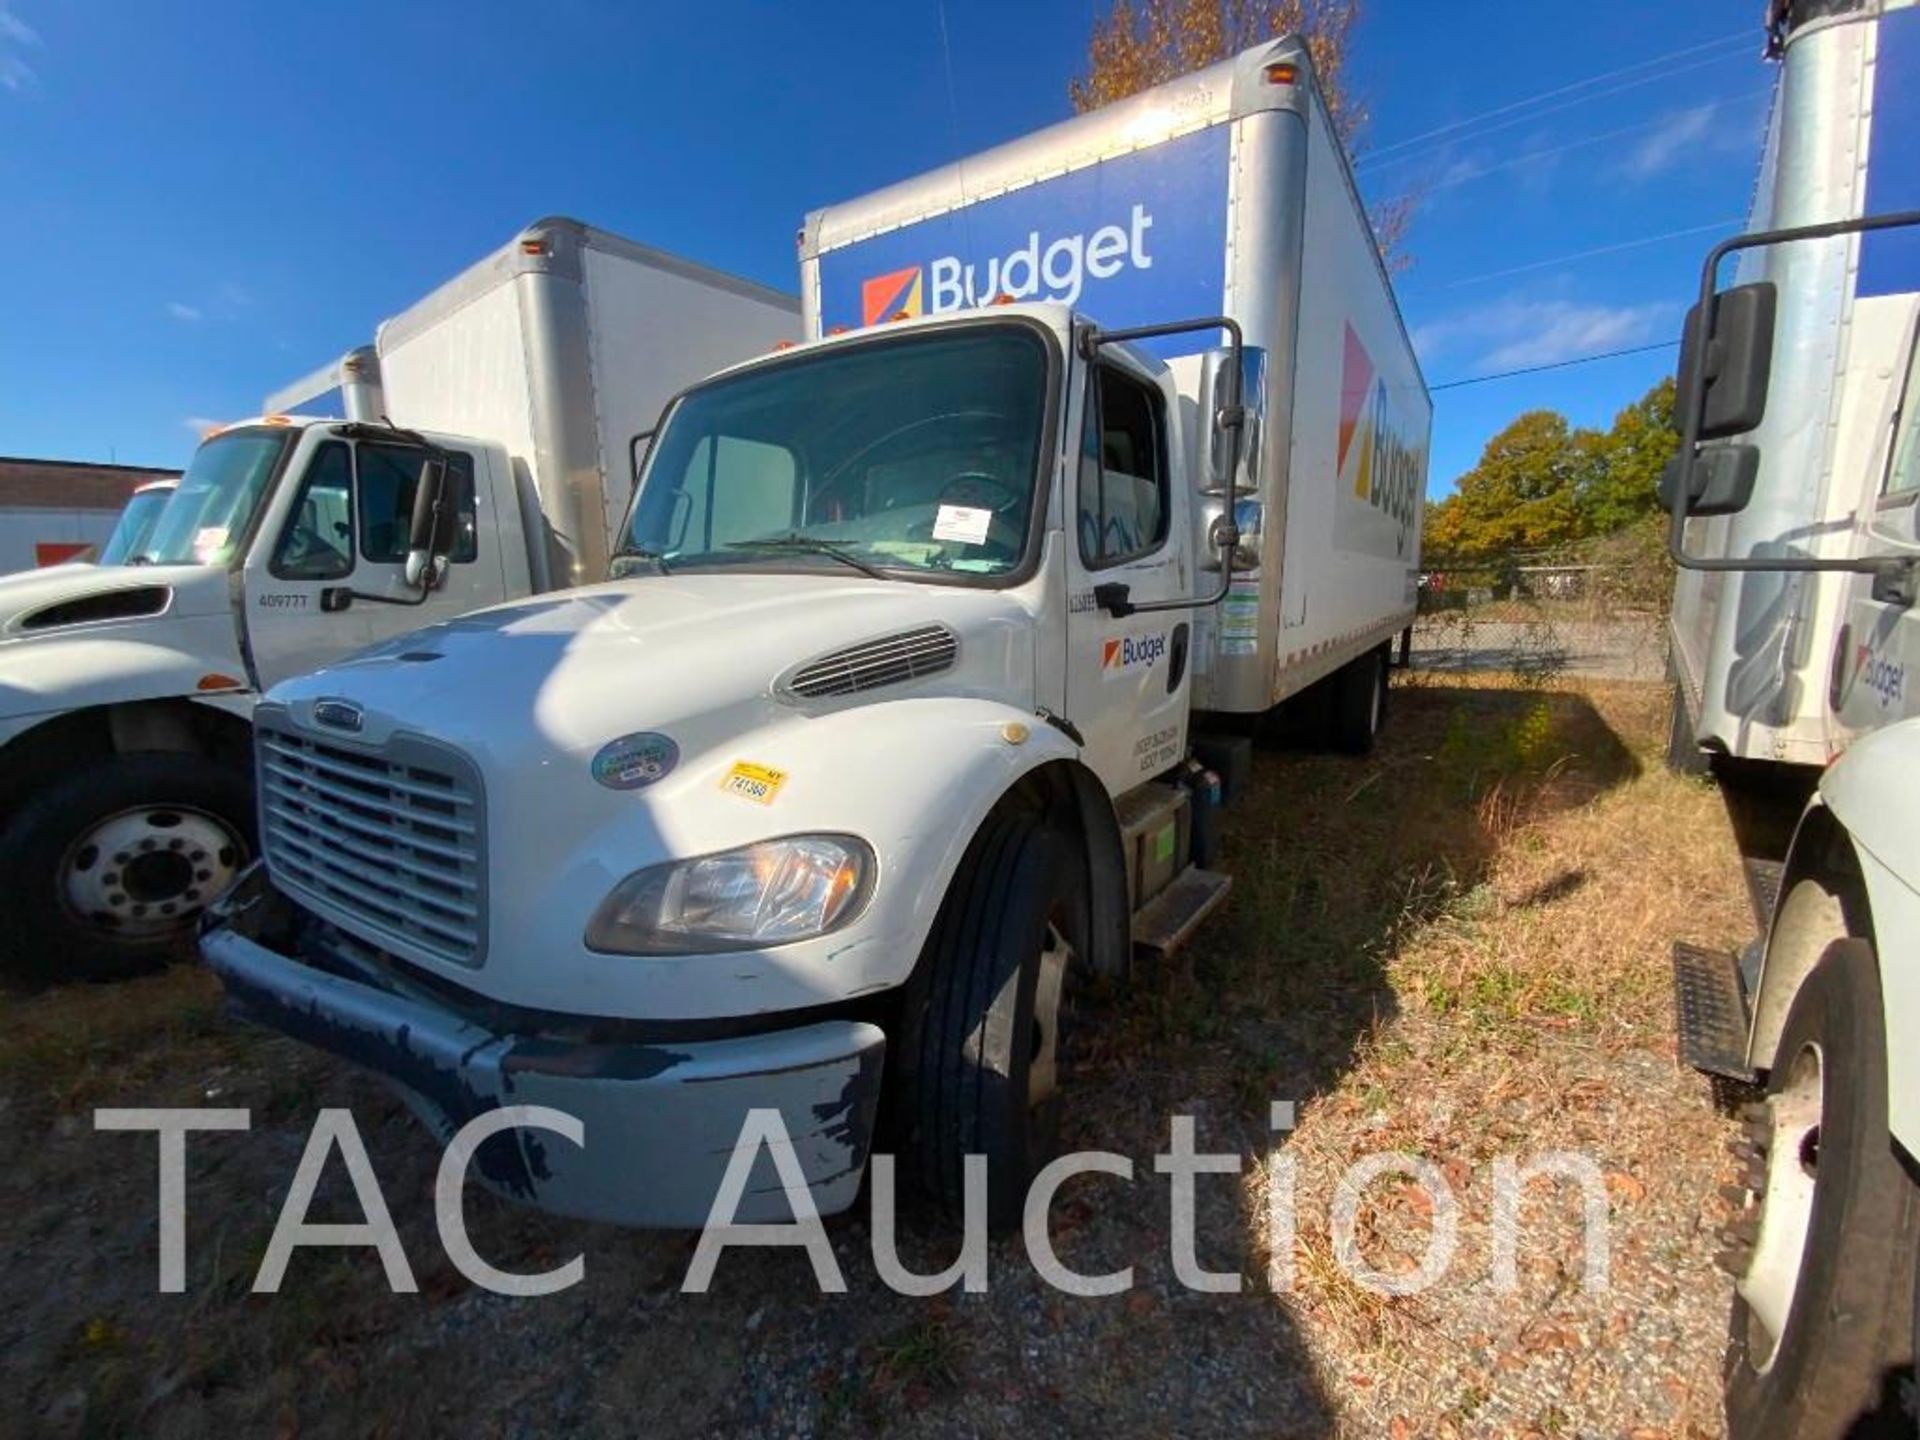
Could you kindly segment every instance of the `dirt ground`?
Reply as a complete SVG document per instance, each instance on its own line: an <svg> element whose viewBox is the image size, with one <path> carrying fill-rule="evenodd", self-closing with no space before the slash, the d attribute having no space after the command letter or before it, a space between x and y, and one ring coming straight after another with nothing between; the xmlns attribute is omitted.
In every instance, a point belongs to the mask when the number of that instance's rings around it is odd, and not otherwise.
<svg viewBox="0 0 1920 1440"><path fill-rule="evenodd" d="M1134 1285L1112 1298L1073 1299L1039 1280L1017 1236L994 1241L988 1293L905 1299L877 1280L865 1208L828 1224L848 1292L822 1295L799 1251L730 1251L707 1295L680 1292L693 1239L560 1222L472 1193L466 1207L477 1250L501 1268L537 1271L583 1254L584 1281L547 1299L508 1300L467 1284L436 1244L431 1192L437 1149L373 1080L225 1019L211 978L189 967L117 987L76 987L0 1002L0 1233L9 1302L0 1316L0 1433L27 1435L840 1435L1715 1436L1727 1286L1711 1263L1725 1131L1705 1083L1673 1061L1667 951L1672 938L1733 945L1750 928L1728 826L1712 789L1660 769L1666 697L1658 685L1419 677L1395 691L1388 736L1370 759L1266 753L1226 835L1236 894L1187 955L1116 996L1087 998L1077 1013L1066 1143L1132 1157L1136 1178L1080 1177L1055 1202L1052 1233L1062 1261L1087 1274L1133 1265ZM407 1247L419 1293L390 1295L371 1250L301 1251L278 1295L251 1294L252 1280L316 1112L350 1106ZM1382 1296L1337 1261L1329 1218L1340 1173L1381 1150L1431 1161L1457 1206L1457 1249L1439 1281L1419 1295ZM154 1141L91 1128L100 1105L246 1106L253 1128L189 1142L186 1293L158 1295ZM1553 1150L1586 1155L1605 1190L1606 1286L1586 1289L1575 1187L1537 1181L1522 1215L1515 1285L1497 1284L1490 1251L1494 1166ZM1201 1148L1247 1157L1240 1175L1200 1179L1200 1262L1246 1278L1240 1294L1194 1294L1172 1279L1168 1183L1152 1169L1174 1113L1195 1116ZM1387 1176L1368 1187L1352 1230L1359 1260L1388 1277L1407 1274L1444 1216L1435 1192ZM900 1248L911 1269L939 1270L955 1251L945 1223L909 1203ZM1291 1167L1296 1234L1276 1255L1266 1216ZM314 1218L359 1219L337 1162ZM1293 1101L1297 1126L1275 1149L1272 1102Z"/></svg>

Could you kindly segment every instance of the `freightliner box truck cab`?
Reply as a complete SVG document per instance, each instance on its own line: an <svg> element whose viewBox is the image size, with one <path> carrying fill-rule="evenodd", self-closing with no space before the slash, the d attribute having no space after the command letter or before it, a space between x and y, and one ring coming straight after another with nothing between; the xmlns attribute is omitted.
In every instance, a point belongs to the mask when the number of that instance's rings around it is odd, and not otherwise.
<svg viewBox="0 0 1920 1440"><path fill-rule="evenodd" d="M1748 859L1764 936L1741 955L1676 945L1676 994L1682 1053L1699 1067L1748 1087L1722 1262L1736 1279L1725 1387L1729 1432L1739 1439L1913 1432L1912 1368L1920 1286L1920 687L1920 230L1920 7L1776 0L1768 19L1778 84L1750 231L1715 248L1703 269L1701 302L1688 321L1680 374L1681 449L1665 482L1679 575L1673 614L1677 760L1705 750L1750 835L1786 771L1797 770L1812 790L1783 857L1764 846Z"/></svg>
<svg viewBox="0 0 1920 1440"><path fill-rule="evenodd" d="M221 429L202 444L148 536L120 567L76 567L0 580L0 846L10 882L0 893L0 959L9 975L37 979L119 974L180 951L198 913L255 854L251 712L268 686L368 644L494 602L604 577L610 532L629 498L635 441L673 392L719 365L769 350L798 331L795 300L568 220L544 220L380 328L376 341L273 398L301 412L328 408L345 419L276 413ZM428 566L423 547L437 523L448 540Z"/></svg>
<svg viewBox="0 0 1920 1440"><path fill-rule="evenodd" d="M1195 718L1204 709L1256 716L1310 684L1335 687L1350 747L1364 748L1382 717L1388 643L1412 618L1429 405L1371 236L1300 44L1276 43L940 173L809 217L802 252L812 340L697 383L670 404L651 445L607 584L452 620L274 690L258 711L263 860L222 903L202 946L240 1012L385 1073L442 1135L508 1105L548 1105L584 1123L584 1147L532 1133L502 1137L480 1170L501 1192L572 1214L636 1223L700 1225L749 1110L778 1112L813 1206L830 1213L854 1200L887 1093L898 1144L926 1188L958 1209L967 1154L988 1156L988 1209L1007 1222L1050 1146L1064 1092L1060 1020L1075 986L1181 944L1228 891L1210 860L1220 784ZM784 1218L790 1204L762 1154L736 1218Z"/></svg>

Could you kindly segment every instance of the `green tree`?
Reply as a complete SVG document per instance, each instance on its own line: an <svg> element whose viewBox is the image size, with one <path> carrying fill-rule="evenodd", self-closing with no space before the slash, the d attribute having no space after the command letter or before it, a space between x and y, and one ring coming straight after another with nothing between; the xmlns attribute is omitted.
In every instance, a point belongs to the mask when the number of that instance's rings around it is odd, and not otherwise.
<svg viewBox="0 0 1920 1440"><path fill-rule="evenodd" d="M1586 534L1609 535L1658 510L1657 481L1679 444L1674 422L1675 384L1670 376L1619 412L1607 433L1586 432L1582 437L1584 451L1579 502Z"/></svg>
<svg viewBox="0 0 1920 1440"><path fill-rule="evenodd" d="M1482 559L1517 550L1538 550L1575 539L1584 533L1578 499L1583 450L1562 414L1549 410L1535 410L1521 415L1489 441L1476 465L1458 479L1456 493L1438 505L1430 516L1425 548L1455 560Z"/></svg>

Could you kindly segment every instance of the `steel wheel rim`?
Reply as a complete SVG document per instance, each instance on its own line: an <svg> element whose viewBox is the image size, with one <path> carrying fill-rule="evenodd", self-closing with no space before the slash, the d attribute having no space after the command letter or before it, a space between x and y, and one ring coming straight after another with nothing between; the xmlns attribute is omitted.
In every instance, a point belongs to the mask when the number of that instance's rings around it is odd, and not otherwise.
<svg viewBox="0 0 1920 1440"><path fill-rule="evenodd" d="M1763 1186L1758 1198L1758 1227L1751 1257L1735 1286L1747 1309L1747 1349L1749 1363L1762 1374L1770 1369L1783 1338L1803 1270L1812 1221L1824 1097L1824 1064L1819 1046L1807 1045L1792 1059L1786 1086L1766 1099L1768 1139Z"/></svg>
<svg viewBox="0 0 1920 1440"><path fill-rule="evenodd" d="M57 892L67 912L84 924L134 941L170 933L194 916L235 878L246 859L245 843L232 825L205 810L173 805L148 805L124 809L95 822L65 851L58 874Z"/></svg>

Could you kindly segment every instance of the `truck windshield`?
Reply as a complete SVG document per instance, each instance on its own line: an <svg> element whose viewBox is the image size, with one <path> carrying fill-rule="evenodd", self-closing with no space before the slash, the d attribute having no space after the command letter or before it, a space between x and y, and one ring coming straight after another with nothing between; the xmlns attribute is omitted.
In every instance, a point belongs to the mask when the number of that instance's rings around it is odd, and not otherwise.
<svg viewBox="0 0 1920 1440"><path fill-rule="evenodd" d="M652 448L620 553L679 569L694 565L748 563L989 576L1015 569L1025 551L1039 466L1049 360L1043 340L1026 326L1000 325L884 339L816 352L701 386L679 400Z"/></svg>
<svg viewBox="0 0 1920 1440"><path fill-rule="evenodd" d="M129 498L109 538L100 551L98 563L103 566L124 565L130 557L141 553L173 491L172 487L139 491Z"/></svg>
<svg viewBox="0 0 1920 1440"><path fill-rule="evenodd" d="M212 438L201 445L145 544L129 559L134 563L173 564L222 564L244 540L267 484L294 431L278 429L231 431Z"/></svg>

